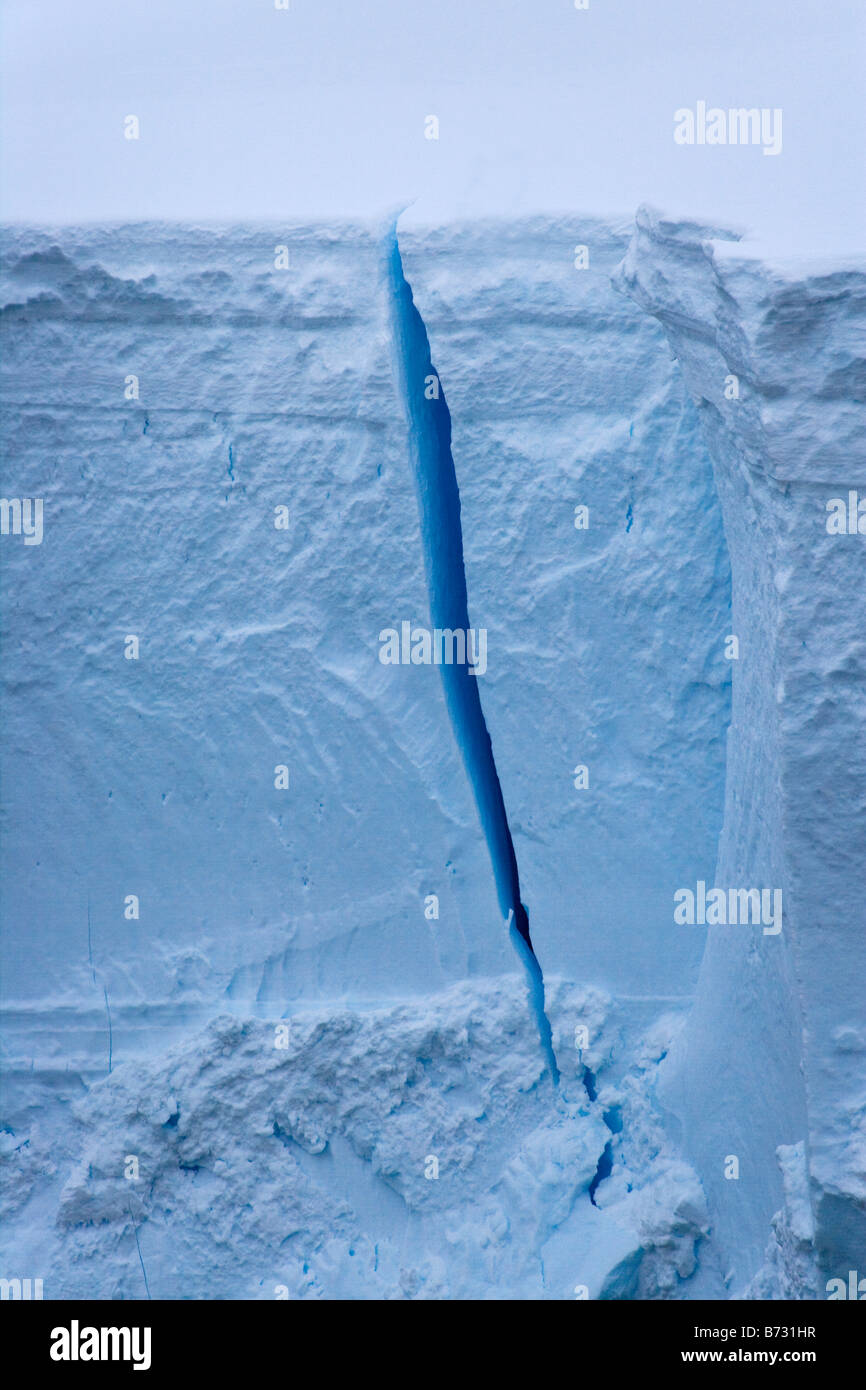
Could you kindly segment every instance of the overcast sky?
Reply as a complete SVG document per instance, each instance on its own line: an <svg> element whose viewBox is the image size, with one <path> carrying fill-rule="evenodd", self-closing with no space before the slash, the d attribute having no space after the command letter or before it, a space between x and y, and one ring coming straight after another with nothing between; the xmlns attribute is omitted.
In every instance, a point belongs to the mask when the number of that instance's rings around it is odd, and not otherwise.
<svg viewBox="0 0 866 1390"><path fill-rule="evenodd" d="M583 12L570 0L289 0L289 11L275 9L275 0L3 0L1 213L6 220L63 221L149 217L216 220L372 215L415 197L417 216L548 210L631 214L642 200L673 211L720 217L774 233L781 227L800 242L862 244L866 213L864 88L866 4L858 0L593 0ZM782 108L782 153L766 157L759 146L678 146L673 139L674 111L697 104ZM140 140L124 139L124 117L140 119ZM439 117L439 141L424 139L425 117Z"/></svg>

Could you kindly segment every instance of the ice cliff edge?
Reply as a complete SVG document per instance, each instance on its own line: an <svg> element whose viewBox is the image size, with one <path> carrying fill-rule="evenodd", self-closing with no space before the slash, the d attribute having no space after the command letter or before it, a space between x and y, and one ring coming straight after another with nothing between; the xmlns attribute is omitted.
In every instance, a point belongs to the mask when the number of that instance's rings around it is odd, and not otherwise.
<svg viewBox="0 0 866 1390"><path fill-rule="evenodd" d="M684 1146L699 1166L732 1293L754 1272L771 1219L782 1203L782 1174L793 1151L804 1155L810 1193L820 1298L826 1280L866 1266L866 1108L862 1077L866 1040L863 854L866 843L866 641L862 622L866 595L866 333L866 265L854 260L829 264L784 261L712 229L670 221L644 207L614 282L663 325L698 410L714 469L732 566L733 685L725 812L715 883L722 888L771 887L783 889L783 929L775 936L747 927L709 926L696 1002L683 1035L662 1068L661 1094L682 1123ZM748 1186L729 1179L731 1156L753 1176Z"/></svg>

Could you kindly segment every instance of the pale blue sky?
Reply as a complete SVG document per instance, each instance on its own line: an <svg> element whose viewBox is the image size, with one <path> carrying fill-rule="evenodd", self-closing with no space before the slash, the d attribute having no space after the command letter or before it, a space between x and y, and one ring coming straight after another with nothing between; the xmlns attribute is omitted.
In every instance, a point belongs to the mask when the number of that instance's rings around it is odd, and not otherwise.
<svg viewBox="0 0 866 1390"><path fill-rule="evenodd" d="M416 216L547 210L630 214L645 199L671 211L709 214L775 233L781 228L799 242L864 241L864 13L862 0L597 0L583 13L569 0L294 0L287 13L262 0L3 0L2 214L6 219L52 221L155 217L233 220L374 214L416 197ZM721 106L782 107L784 151L775 159L752 147L677 147L672 138L674 110L701 100ZM139 142L123 139L123 118L133 112L142 122ZM440 141L424 140L424 117L439 116Z"/></svg>

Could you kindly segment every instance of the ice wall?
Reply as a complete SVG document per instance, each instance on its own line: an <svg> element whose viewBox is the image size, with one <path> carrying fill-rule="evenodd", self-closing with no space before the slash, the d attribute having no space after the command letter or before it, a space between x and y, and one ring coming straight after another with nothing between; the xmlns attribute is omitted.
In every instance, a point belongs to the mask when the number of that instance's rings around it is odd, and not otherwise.
<svg viewBox="0 0 866 1390"><path fill-rule="evenodd" d="M471 623L489 629L488 670L478 684L537 950L543 961L562 1087L555 1097L499 906L490 859L436 667L380 663L380 630L429 620L429 595L378 228L207 229L147 226L8 232L4 268L4 496L44 498L43 543L4 535L4 1032L8 1078L0 1146L7 1234L0 1255L52 1273L51 1295L194 1296L406 1297L689 1297L706 1228L702 1191L653 1111L653 1082L693 988L703 941L673 921L673 890L710 870L723 813L724 734L729 712L729 571L721 515L696 413L659 327L608 283L628 244L628 227L585 219L399 229L406 269L450 411ZM126 1183L127 1155L140 1159L141 1187ZM291 1018L285 1051L275 1023Z"/></svg>
<svg viewBox="0 0 866 1390"><path fill-rule="evenodd" d="M840 535L827 531L834 499L866 498L866 423L863 350L866 283L862 261L793 262L709 228L670 220L643 208L617 282L664 325L701 418L717 481L734 580L731 631L739 640L728 747L725 819L715 882L722 887L783 889L783 928L777 936L753 926L708 926L706 947L696 1003L686 1029L662 1069L662 1093L682 1122L686 1150L696 1162L709 1197L716 1242L731 1290L744 1287L759 1266L793 1161L806 1162L819 1266L815 1286L866 1265L866 1099L862 1085L866 1043L866 946L863 859L866 842L866 746L861 736L866 710L866 519ZM724 1177L728 1155L739 1159L739 1180Z"/></svg>
<svg viewBox="0 0 866 1390"><path fill-rule="evenodd" d="M6 1039L20 1077L90 1075L169 1038L221 1007L280 1009L309 998L396 998L467 976L514 968L483 837L434 667L383 667L377 635L386 625L429 621L423 550L392 352L378 228L209 229L139 226L6 232L3 289L4 496L45 498L42 545L4 535L4 867ZM727 561L714 492L693 409L657 328L607 283L628 242L626 225L545 220L399 232L453 418L455 463L463 513L470 618L489 629L489 671L479 682L534 930L552 969L638 997L690 994L700 946L671 923L670 882L688 882L713 854L721 813L728 672L718 636L727 623ZM576 243L590 243L590 268L575 269ZM574 529L576 504L589 505L589 530ZM573 787L576 765L588 765L589 789ZM126 660L127 636L139 637L139 659ZM424 916L429 894L439 897L439 918ZM289 789L274 787L277 767L288 768Z"/></svg>

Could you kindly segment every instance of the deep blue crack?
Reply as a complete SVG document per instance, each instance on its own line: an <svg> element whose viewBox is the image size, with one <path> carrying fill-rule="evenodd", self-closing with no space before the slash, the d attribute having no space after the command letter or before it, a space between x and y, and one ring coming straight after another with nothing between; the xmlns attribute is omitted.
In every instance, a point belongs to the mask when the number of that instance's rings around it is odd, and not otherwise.
<svg viewBox="0 0 866 1390"><path fill-rule="evenodd" d="M605 1145L602 1153L599 1159L596 1172L591 1182L589 1189L590 1202L594 1205L598 1205L595 1201L595 1193L601 1182L610 1176L613 1168L613 1154L611 1142L609 1140Z"/></svg>
<svg viewBox="0 0 866 1390"><path fill-rule="evenodd" d="M623 1125L621 1107L618 1105L613 1105L603 1113L603 1120L608 1129L614 1134L622 1133Z"/></svg>
<svg viewBox="0 0 866 1390"><path fill-rule="evenodd" d="M419 507L430 613L434 628L469 631L469 625L459 490L451 447L451 419L443 388L432 361L428 335L403 270L395 223L386 244L388 288L398 372L409 429L410 452ZM551 1028L544 1009L544 986L542 972L531 941L528 914L521 900L517 861L476 677L465 662L439 665L449 717L473 793L491 859L500 909L509 927L510 936L527 972L530 1003L554 1084L558 1084L559 1074L553 1049Z"/></svg>
<svg viewBox="0 0 866 1390"><path fill-rule="evenodd" d="M591 1203L596 1206L595 1194L600 1184L611 1175L613 1168L613 1150L612 1141L607 1141L598 1161L596 1172L590 1184L589 1193ZM621 1134L623 1127L621 1106L615 1103L603 1111L602 1120L612 1135ZM584 1084L590 1101L594 1102L597 1098L596 1078L589 1068L584 1068Z"/></svg>

